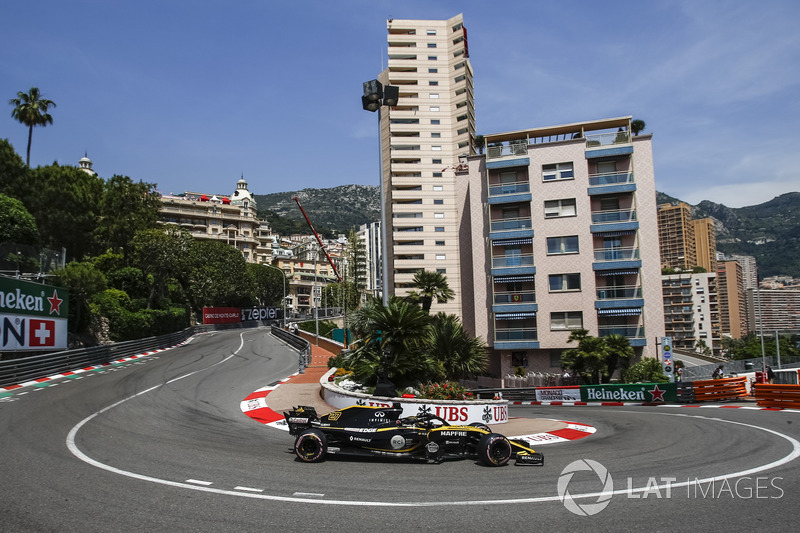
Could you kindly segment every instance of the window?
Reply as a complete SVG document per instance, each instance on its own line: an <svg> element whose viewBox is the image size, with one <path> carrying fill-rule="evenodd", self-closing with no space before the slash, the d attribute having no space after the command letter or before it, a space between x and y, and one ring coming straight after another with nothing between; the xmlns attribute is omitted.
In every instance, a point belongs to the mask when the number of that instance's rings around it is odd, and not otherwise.
<svg viewBox="0 0 800 533"><path fill-rule="evenodd" d="M437 219L443 219L444 217L444 213L434 213L434 218Z"/></svg>
<svg viewBox="0 0 800 533"><path fill-rule="evenodd" d="M438 81L431 80L430 82L429 80L429 86L438 86Z"/></svg>
<svg viewBox="0 0 800 533"><path fill-rule="evenodd" d="M442 159L432 159L432 164L442 164Z"/></svg>
<svg viewBox="0 0 800 533"><path fill-rule="evenodd" d="M549 276L549 288L550 292L574 291L578 291L581 289L580 276L579 272L572 274L557 274Z"/></svg>
<svg viewBox="0 0 800 533"><path fill-rule="evenodd" d="M617 169L616 168L616 161L602 161L597 163L597 172L600 174L611 173L615 173Z"/></svg>
<svg viewBox="0 0 800 533"><path fill-rule="evenodd" d="M435 146L431 146L431 150L436 151L441 151L442 149L443 148L439 145L433 145Z"/></svg>
<svg viewBox="0 0 800 533"><path fill-rule="evenodd" d="M440 119L431 119L430 123L433 125L439 125L440 123ZM441 162L440 160L439 162Z"/></svg>
<svg viewBox="0 0 800 533"><path fill-rule="evenodd" d="M545 201L545 217L550 218L572 216L576 216L576 200L574 199L565 199Z"/></svg>
<svg viewBox="0 0 800 533"><path fill-rule="evenodd" d="M437 267L436 272L442 274L446 274L446 269L444 268L438 268Z"/></svg>
<svg viewBox="0 0 800 533"><path fill-rule="evenodd" d="M440 110L441 109L437 106L431 106L430 109L431 112L439 112Z"/></svg>
<svg viewBox="0 0 800 533"><path fill-rule="evenodd" d="M444 254L436 254L435 257L436 260L444 260L446 259L446 255Z"/></svg>
<svg viewBox="0 0 800 533"><path fill-rule="evenodd" d="M435 232L444 232L445 228L443 227L437 227L439 226L435 227Z"/></svg>
<svg viewBox="0 0 800 533"><path fill-rule="evenodd" d="M563 237L547 237L547 254L550 255L566 254L579 253L578 236L567 236Z"/></svg>
<svg viewBox="0 0 800 533"><path fill-rule="evenodd" d="M433 187L433 191L443 191L443 186L441 185L434 185Z"/></svg>
<svg viewBox="0 0 800 533"><path fill-rule="evenodd" d="M427 47L430 48L436 48L437 46L437 44L435 43L427 43Z"/></svg>
<svg viewBox="0 0 800 533"><path fill-rule="evenodd" d="M574 178L573 163L569 162L570 163L563 163L543 165L542 169L544 181L572 179Z"/></svg>
<svg viewBox="0 0 800 533"><path fill-rule="evenodd" d="M438 68L429 68L428 71L428 73L438 73Z"/></svg>
<svg viewBox="0 0 800 533"><path fill-rule="evenodd" d="M434 29L428 29L427 31L426 29L426 34L429 35L436 35L436 30Z"/></svg>
<svg viewBox="0 0 800 533"><path fill-rule="evenodd" d="M443 199L434 199L434 205L443 205Z"/></svg>
<svg viewBox="0 0 800 533"><path fill-rule="evenodd" d="M428 60L437 60L437 56L428 56Z"/></svg>
<svg viewBox="0 0 800 533"><path fill-rule="evenodd" d="M439 98L439 94L437 93L430 93L429 96L429 98L433 99L437 99Z"/></svg>
<svg viewBox="0 0 800 533"><path fill-rule="evenodd" d="M441 172L433 172L433 177L442 177L443 175L443 173Z"/></svg>
<svg viewBox="0 0 800 533"><path fill-rule="evenodd" d="M435 240L435 245L439 246L443 246L445 245L445 241L441 240L437 240L436 242Z"/></svg>
<svg viewBox="0 0 800 533"><path fill-rule="evenodd" d="M439 138L441 137L441 133L439 132L433 132L431 135L432 138Z"/></svg>
<svg viewBox="0 0 800 533"><path fill-rule="evenodd" d="M579 311L575 312L551 312L551 330L565 330L578 329L583 327L582 320L582 312Z"/></svg>

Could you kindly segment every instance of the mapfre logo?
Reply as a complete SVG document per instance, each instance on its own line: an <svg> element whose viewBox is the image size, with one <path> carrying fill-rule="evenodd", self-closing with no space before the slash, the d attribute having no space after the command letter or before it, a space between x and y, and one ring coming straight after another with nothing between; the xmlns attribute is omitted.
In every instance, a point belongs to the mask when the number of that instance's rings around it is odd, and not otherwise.
<svg viewBox="0 0 800 533"><path fill-rule="evenodd" d="M558 495L567 510L579 516L592 516L602 511L608 505L613 494L613 480L607 469L599 462L588 459L580 459L569 464L562 471L557 484ZM594 472L598 477L603 490L598 494L592 491L588 496L598 495L596 502L580 504L575 501L569 491L569 484L576 472L587 471Z"/></svg>

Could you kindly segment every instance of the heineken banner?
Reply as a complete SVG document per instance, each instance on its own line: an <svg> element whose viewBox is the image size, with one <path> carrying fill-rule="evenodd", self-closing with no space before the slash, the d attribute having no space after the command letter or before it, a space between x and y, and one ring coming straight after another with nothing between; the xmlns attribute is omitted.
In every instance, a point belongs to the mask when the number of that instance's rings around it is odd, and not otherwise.
<svg viewBox="0 0 800 533"><path fill-rule="evenodd" d="M650 402L654 403L673 402L677 401L676 383L640 383L638 384L619 384L589 385L581 386L581 400L589 402L597 401L608 402Z"/></svg>
<svg viewBox="0 0 800 533"><path fill-rule="evenodd" d="M49 350L66 349L68 340L67 328L68 306L68 292L62 288L19 280L12 278L0 277L0 350Z"/></svg>

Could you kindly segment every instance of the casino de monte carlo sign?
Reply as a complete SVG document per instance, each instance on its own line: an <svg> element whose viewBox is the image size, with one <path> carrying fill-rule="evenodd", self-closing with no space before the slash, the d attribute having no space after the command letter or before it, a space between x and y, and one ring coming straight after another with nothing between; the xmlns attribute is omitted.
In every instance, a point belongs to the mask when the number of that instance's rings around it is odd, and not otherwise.
<svg viewBox="0 0 800 533"><path fill-rule="evenodd" d="M18 280L12 278L0 277L0 351L31 350L59 350L67 348L68 293L66 289Z"/></svg>

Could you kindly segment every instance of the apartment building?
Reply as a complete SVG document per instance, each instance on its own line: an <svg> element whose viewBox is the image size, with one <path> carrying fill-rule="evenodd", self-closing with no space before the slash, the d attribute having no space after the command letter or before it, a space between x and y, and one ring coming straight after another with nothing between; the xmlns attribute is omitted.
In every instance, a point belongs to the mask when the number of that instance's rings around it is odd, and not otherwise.
<svg viewBox="0 0 800 533"><path fill-rule="evenodd" d="M684 270L690 270L697 265L697 256L695 236L694 232L695 228L691 218L690 205L681 202L670 204L662 204L658 206L658 226L661 261L663 267Z"/></svg>
<svg viewBox="0 0 800 533"><path fill-rule="evenodd" d="M185 229L194 237L200 239L222 241L238 249L247 262L255 263L260 262L268 264L271 260L271 233L268 223L258 219L256 202L248 188L246 180L242 177L237 183L235 191L229 195L223 195L188 192L161 196L160 223L167 225L173 225Z"/></svg>
<svg viewBox="0 0 800 533"><path fill-rule="evenodd" d="M747 302L748 322L752 331L758 334L770 335L777 331L781 334L790 333L800 334L800 290L794 289L747 289L746 294Z"/></svg>
<svg viewBox="0 0 800 533"><path fill-rule="evenodd" d="M471 253L462 255L463 278L471 280L473 289L464 299L464 324L491 347L491 374L504 375L520 365L534 371L559 371L561 352L576 346L567 342L572 329L586 328L592 336L622 335L628 338L638 355L656 357L655 339L664 335L664 324L651 135L630 136L630 117L617 118L486 135L487 154L468 157L466 168L458 172L464 204L462 246Z"/></svg>
<svg viewBox="0 0 800 533"><path fill-rule="evenodd" d="M710 218L704 218L691 220L693 227L693 233L695 238L696 266L703 268L710 273L715 273L717 268L716 249L716 235L715 222Z"/></svg>
<svg viewBox="0 0 800 533"><path fill-rule="evenodd" d="M672 337L674 349L702 353L706 347L712 354L721 355L721 337L722 329L720 320L719 303L717 292L717 273L682 273L662 276L662 281L665 323L665 335Z"/></svg>
<svg viewBox="0 0 800 533"><path fill-rule="evenodd" d="M723 260L718 262L717 267L719 307L722 334L737 339L742 337L749 332L747 313L746 286L743 265L737 260Z"/></svg>
<svg viewBox="0 0 800 533"><path fill-rule="evenodd" d="M458 236L462 219L458 198L456 173L460 156L469 155L475 131L473 77L463 16L459 14L447 20L409 20L391 19L387 20L388 67L379 78L382 83L400 87L398 103L395 107L380 109L384 201L387 224L388 293L400 296L407 294L415 272L421 269L438 271L446 276L456 298L445 304L434 302L432 311L462 315L462 298L471 288L460 275L459 260L464 251Z"/></svg>

